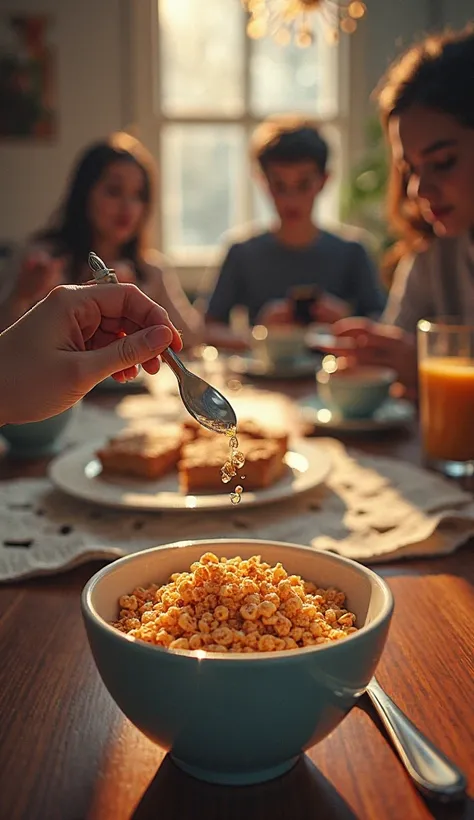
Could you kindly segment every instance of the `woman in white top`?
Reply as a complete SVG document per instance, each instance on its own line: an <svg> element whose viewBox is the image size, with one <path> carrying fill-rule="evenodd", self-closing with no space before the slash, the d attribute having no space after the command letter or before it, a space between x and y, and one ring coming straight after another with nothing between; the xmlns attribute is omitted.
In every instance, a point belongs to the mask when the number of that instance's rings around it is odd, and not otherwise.
<svg viewBox="0 0 474 820"><path fill-rule="evenodd" d="M379 91L379 104L391 151L392 161L389 200L392 221L403 237L400 244L404 253L397 267L382 325L363 320L344 320L334 326L336 334L353 337L357 344L355 356L362 363L378 363L393 367L398 371L400 379L410 388L416 383L416 325L421 318L439 316L457 316L462 322L474 324L474 30L470 28L460 33L430 37L407 51L389 70Z"/></svg>
<svg viewBox="0 0 474 820"><path fill-rule="evenodd" d="M177 276L172 270L166 270L158 253L152 250L146 237L153 205L153 162L143 146L128 134L114 134L107 139L87 147L74 169L63 201L47 228L39 232L19 252L4 272L0 290L0 330L10 325L58 284L81 284L92 278L87 263L89 251L94 250L109 266L114 268L120 281L136 283L154 301L165 307L172 322L182 331L184 343L189 346L202 341L204 326L200 314L192 307L184 293Z"/></svg>

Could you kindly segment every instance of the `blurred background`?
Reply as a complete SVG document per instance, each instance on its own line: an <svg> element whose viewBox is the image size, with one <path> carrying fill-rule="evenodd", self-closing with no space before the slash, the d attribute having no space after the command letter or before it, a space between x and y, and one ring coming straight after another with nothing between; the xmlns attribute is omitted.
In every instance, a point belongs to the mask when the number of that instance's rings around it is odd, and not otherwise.
<svg viewBox="0 0 474 820"><path fill-rule="evenodd" d="M342 221L370 231L376 251L389 242L384 226L385 151L370 95L390 60L418 36L447 26L462 27L472 16L472 0L366 0L366 12L353 33L342 33L335 43L322 14L312 15L313 37L298 41L247 36L248 17L239 0L14 0L0 0L0 242L2 258L44 222L57 203L76 155L85 145L114 131L126 130L143 140L159 164L158 201L153 227L154 242L172 261L188 294L194 295L206 269L219 262L224 235L269 220L268 207L251 174L247 154L249 136L260 120L270 114L290 111L301 112L320 123L332 149L332 179L317 204L322 225L330 227Z"/></svg>

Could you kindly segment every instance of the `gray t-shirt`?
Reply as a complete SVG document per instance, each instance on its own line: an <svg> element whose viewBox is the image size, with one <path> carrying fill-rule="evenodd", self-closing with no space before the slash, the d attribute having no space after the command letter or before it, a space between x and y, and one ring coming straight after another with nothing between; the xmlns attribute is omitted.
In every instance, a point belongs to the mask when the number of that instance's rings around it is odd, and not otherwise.
<svg viewBox="0 0 474 820"><path fill-rule="evenodd" d="M363 246L356 242L346 241L326 231L321 231L316 239L305 248L293 248L283 245L270 231L231 246L224 261L213 293L208 304L207 315L210 319L227 323L231 309L238 304L248 309L250 323L254 324L261 308L270 301L286 298L289 288L299 285L316 285L322 290L351 304L354 315L378 317L384 306L384 298L378 284L375 268Z"/></svg>
<svg viewBox="0 0 474 820"><path fill-rule="evenodd" d="M468 234L455 238L436 238L427 249L415 256L406 257L401 260L396 270L388 302L383 317L385 323L397 326L411 333L415 333L418 321L425 318L457 317L464 324L474 324L474 243Z"/></svg>

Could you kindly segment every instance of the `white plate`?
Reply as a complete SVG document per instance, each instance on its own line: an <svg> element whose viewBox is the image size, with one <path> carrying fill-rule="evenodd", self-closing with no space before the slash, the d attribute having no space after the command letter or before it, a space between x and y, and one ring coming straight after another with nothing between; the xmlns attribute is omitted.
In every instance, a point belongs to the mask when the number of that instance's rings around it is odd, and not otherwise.
<svg viewBox="0 0 474 820"><path fill-rule="evenodd" d="M260 360L250 356L231 356L228 361L229 368L240 375L245 375L256 378L277 379L293 379L310 377L315 375L316 371L320 368L321 358L319 355L309 354L296 357L293 361L272 365L268 365Z"/></svg>
<svg viewBox="0 0 474 820"><path fill-rule="evenodd" d="M101 466L94 454L104 442L96 442L72 449L56 458L49 467L49 477L57 488L77 498L105 506L146 511L194 509L217 510L222 509L235 510L230 501L228 492L210 494L184 495L179 492L177 471L172 472L157 481L143 481L121 477L104 477L101 473ZM285 458L287 469L281 479L269 488L245 492L245 479L242 483L244 490L239 508L280 501L310 489L322 483L328 474L331 464L328 449L317 443L296 439L291 444L290 449Z"/></svg>
<svg viewBox="0 0 474 820"><path fill-rule="evenodd" d="M378 430L391 429L405 426L413 421L415 414L415 410L412 404L406 400L391 398L387 399L371 417L354 419L345 418L330 411L316 394L300 399L298 403L304 419L318 428L330 431L349 432L373 432Z"/></svg>

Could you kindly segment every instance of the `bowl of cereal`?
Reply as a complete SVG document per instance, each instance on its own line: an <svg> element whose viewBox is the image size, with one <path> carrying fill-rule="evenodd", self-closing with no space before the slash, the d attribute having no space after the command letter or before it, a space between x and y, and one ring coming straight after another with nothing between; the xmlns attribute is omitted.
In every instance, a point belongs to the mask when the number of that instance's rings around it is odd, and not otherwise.
<svg viewBox="0 0 474 820"><path fill-rule="evenodd" d="M210 782L239 785L262 782L287 772L304 751L328 735L357 702L373 675L384 646L393 609L392 594L383 579L364 566L331 553L300 546L268 541L222 539L176 543L135 553L106 566L93 576L82 593L82 609L91 649L103 682L121 710L146 736L171 753L177 765L190 774Z"/></svg>

